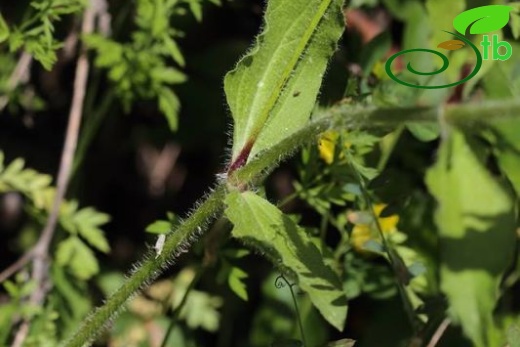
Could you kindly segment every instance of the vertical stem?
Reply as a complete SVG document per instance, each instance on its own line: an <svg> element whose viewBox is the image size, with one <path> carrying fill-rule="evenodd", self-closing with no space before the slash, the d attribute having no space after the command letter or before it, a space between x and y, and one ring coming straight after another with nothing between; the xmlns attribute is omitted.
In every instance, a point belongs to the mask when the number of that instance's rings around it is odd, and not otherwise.
<svg viewBox="0 0 520 347"><path fill-rule="evenodd" d="M77 152L72 168L71 172L71 176L74 176L84 160L89 147L93 140L107 114L110 109L115 98L115 95L113 91L109 91L107 95L103 97L103 100L101 104L89 117L89 121L85 124L86 126L83 131L80 139L78 145Z"/></svg>
<svg viewBox="0 0 520 347"><path fill-rule="evenodd" d="M44 301L50 286L48 282L49 260L48 250L53 237L58 221L60 208L65 196L69 182L71 169L78 138L82 115L83 105L88 78L89 70L89 63L86 48L83 46L77 62L76 73L74 83L74 91L72 103L69 115L69 119L64 146L62 152L57 181L57 187L52 207L44 228L39 239L32 252L33 260L33 266L31 278L36 284L36 288L30 295L29 301L33 306L41 305ZM96 13L94 6L94 0L91 0L90 5L85 11L83 16L82 33L87 34L93 32ZM17 347L22 346L29 332L30 322L27 318L22 323L14 338L12 346Z"/></svg>
<svg viewBox="0 0 520 347"><path fill-rule="evenodd" d="M427 346L428 347L433 347L437 346L438 343L442 337L449 325L450 325L451 321L449 318L445 318L441 323L433 335L430 341Z"/></svg>
<svg viewBox="0 0 520 347"><path fill-rule="evenodd" d="M299 326L301 336L304 347L308 347L305 337L301 315L299 309L298 303L297 302L296 297L293 290L292 285L289 285L289 287L293 301L295 308Z"/></svg>
<svg viewBox="0 0 520 347"><path fill-rule="evenodd" d="M383 243L384 248L387 253L389 261L396 278L398 290L403 301L404 307L413 329L417 331L417 326L413 306L401 280L401 274L398 270L402 267L398 265L402 263L400 258L395 252L386 238L380 225L378 217L372 207L372 202L366 187L365 181L360 172L356 169L352 163L353 161L353 157L349 150L347 152L348 160L352 169L355 173L358 179L364 199L368 209L370 212Z"/></svg>
<svg viewBox="0 0 520 347"><path fill-rule="evenodd" d="M288 286L293 300L293 302L295 309L301 337L304 347L308 347L306 341L301 316L295 294L292 288L293 284L289 283L289 282L282 273L276 278L275 282L275 286L279 289L282 288L286 285ZM279 282L280 278L284 282Z"/></svg>

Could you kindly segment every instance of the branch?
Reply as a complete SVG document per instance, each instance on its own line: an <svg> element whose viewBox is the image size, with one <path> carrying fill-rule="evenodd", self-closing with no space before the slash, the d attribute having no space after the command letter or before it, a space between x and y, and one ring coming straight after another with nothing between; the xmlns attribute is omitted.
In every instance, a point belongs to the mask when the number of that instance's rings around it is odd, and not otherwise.
<svg viewBox="0 0 520 347"><path fill-rule="evenodd" d="M7 83L7 92L5 96L0 97L0 113L7 106L9 99L7 94L15 89L21 83L27 82L29 79L29 72L33 59L31 55L24 51L21 55L16 66Z"/></svg>
<svg viewBox="0 0 520 347"><path fill-rule="evenodd" d="M62 347L81 347L88 346L107 324L108 320L113 320L129 299L159 276L167 268L207 229L208 223L221 215L224 208L224 200L228 185L236 185L244 187L259 184L266 175L282 160L288 157L303 145L315 142L319 135L330 128L343 129L395 127L407 122L439 122L439 114L447 124L460 124L466 126L478 126L483 121L498 120L516 117L520 112L520 100L504 100L474 104L432 107L379 109L371 106L362 108L343 105L333 107L316 115L316 120L310 122L304 127L278 144L262 152L243 167L235 171L228 177L222 174L223 182L197 206L192 214L175 230L167 236L162 252L157 258L155 254L148 254L122 286L88 317L69 340L61 344Z"/></svg>
<svg viewBox="0 0 520 347"><path fill-rule="evenodd" d="M16 67L9 80L7 85L9 90L16 88L19 83L29 80L28 72L33 59L32 56L25 52L23 52ZM107 5L105 0L93 0L91 5L96 17L98 18L99 31L104 34L110 32L110 15L108 12ZM13 275L33 260L36 246L27 252L18 260L0 273L0 283ZM64 55L68 55L66 51L73 51L76 43L68 41L75 41L79 35L75 34L70 34L66 40L65 45L70 47L64 47ZM7 96L0 96L0 112L5 107L8 101ZM78 66L76 72L76 76L78 76L80 62L78 59ZM69 120L73 109L75 106L73 104L69 116ZM76 156L81 149L77 149L74 154ZM112 100L112 97L108 97L104 99ZM69 172L69 180L71 175L73 174ZM72 96L76 99L77 101L76 95ZM83 100L80 104L84 104ZM76 85L77 78L74 84Z"/></svg>
<svg viewBox="0 0 520 347"><path fill-rule="evenodd" d="M450 325L451 321L449 318L445 318L441 323L433 335L430 341L427 346L428 347L433 347L437 346L438 343L442 337L449 325Z"/></svg>
<svg viewBox="0 0 520 347"><path fill-rule="evenodd" d="M32 260L33 256L33 249L32 249L27 252L20 258L14 263L0 273L0 283L1 283L19 271Z"/></svg>
<svg viewBox="0 0 520 347"><path fill-rule="evenodd" d="M38 241L34 248L30 252L33 264L31 280L35 282L36 288L30 296L29 301L31 305L40 306L43 302L51 286L48 280L49 260L48 250L54 234L58 220L60 207L64 199L68 185L81 122L83 105L88 78L89 66L88 58L86 48L82 46L82 50L78 59L76 70L74 85L74 91L72 103L69 115L69 121L57 179L57 187L51 211L44 228ZM91 1L90 7L85 10L81 30L83 34L88 34L93 32L96 15L96 11ZM29 332L30 320L25 318L14 338L13 347L18 347L22 346Z"/></svg>

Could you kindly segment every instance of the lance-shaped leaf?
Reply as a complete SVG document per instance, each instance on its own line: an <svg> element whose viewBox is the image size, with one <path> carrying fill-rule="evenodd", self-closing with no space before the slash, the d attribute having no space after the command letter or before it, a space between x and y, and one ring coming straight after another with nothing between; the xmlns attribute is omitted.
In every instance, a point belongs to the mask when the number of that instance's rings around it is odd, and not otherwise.
<svg viewBox="0 0 520 347"><path fill-rule="evenodd" d="M494 345L492 341L494 328L493 313L499 294L499 284L503 273L511 261L515 245L515 215L512 198L503 184L487 171L482 151L460 132L453 130L451 137L441 145L438 163L427 173L427 185L439 204L436 214L436 223L440 234L441 288L447 297L450 305L449 312L453 320L461 325L466 335L470 337L476 347L485 347Z"/></svg>
<svg viewBox="0 0 520 347"><path fill-rule="evenodd" d="M339 330L343 330L347 312L347 299L343 292L341 283L331 267L325 264L322 253L306 233L276 207L264 199L251 192L231 192L226 199L227 208L225 212L227 216L234 225L232 235L250 244L256 245L281 267L290 269L296 274L299 287L304 291L308 293L311 300L328 322Z"/></svg>
<svg viewBox="0 0 520 347"><path fill-rule="evenodd" d="M1 43L8 39L10 32L9 28L2 15L0 13L0 43Z"/></svg>
<svg viewBox="0 0 520 347"><path fill-rule="evenodd" d="M264 30L258 37L255 45L241 60L235 69L226 76L224 84L227 99L234 121L234 130L231 168L241 167L250 156L272 146L300 128L307 120L314 106L328 61L335 49L344 27L344 22L341 9L343 0L269 0L265 16Z"/></svg>
<svg viewBox="0 0 520 347"><path fill-rule="evenodd" d="M474 8L463 12L456 17L453 22L453 25L456 30L463 35L467 34L466 31L470 26L470 34L484 34L501 29L509 23L509 12L514 9L510 6L502 5L489 5Z"/></svg>

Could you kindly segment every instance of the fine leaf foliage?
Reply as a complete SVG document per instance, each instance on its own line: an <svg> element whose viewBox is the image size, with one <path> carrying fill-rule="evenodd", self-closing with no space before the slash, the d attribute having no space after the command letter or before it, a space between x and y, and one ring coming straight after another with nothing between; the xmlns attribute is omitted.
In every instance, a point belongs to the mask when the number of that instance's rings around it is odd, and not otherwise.
<svg viewBox="0 0 520 347"><path fill-rule="evenodd" d="M439 205L436 215L436 222L439 230L441 253L441 288L450 301L450 313L456 322L460 323L468 337L474 342L475 346L490 346L494 327L492 314L498 295L501 276L509 265L513 255L515 238L515 217L512 199L509 192L502 183L493 177L482 164L482 152L461 132L453 130L449 139L441 145L438 163L428 172L426 181L431 192L437 200ZM468 180L468 173L473 179Z"/></svg>
<svg viewBox="0 0 520 347"><path fill-rule="evenodd" d="M91 207L79 208L77 201L63 201L59 214L59 224L70 236L57 244L57 266L67 267L73 275L81 279L88 279L99 272L98 261L90 247L106 254L111 250L103 231L99 228L111 219L107 214L98 211ZM17 192L22 194L28 199L29 203L26 207L27 212L36 218L48 215L52 208L55 193L55 189L51 184L51 176L39 172L25 167L25 161L19 157L5 166L3 152L0 151L0 194L6 192Z"/></svg>
<svg viewBox="0 0 520 347"><path fill-rule="evenodd" d="M57 265L64 267L68 267L73 274L79 279L86 280L99 272L99 264L92 250L82 241L78 237L72 236L59 244L57 249L56 260Z"/></svg>
<svg viewBox="0 0 520 347"><path fill-rule="evenodd" d="M108 70L108 78L113 83L116 93L127 111L136 100L145 100L156 99L160 110L164 115L171 131L176 131L178 126L178 116L180 109L180 101L177 96L172 90L172 86L186 82L187 76L178 68L170 65L170 60L180 67L185 67L186 62L177 42L178 38L183 36L182 31L170 27L170 20L174 17L184 13L183 6L187 4L194 16L200 21L202 17L202 8L203 0L184 0L180 1L152 0L138 0L137 4L135 21L138 28L131 34L131 41L122 43L98 34L92 34L84 37L85 43L92 49L96 50L97 54L95 61L96 66ZM212 1L212 3L219 5L220 1Z"/></svg>
<svg viewBox="0 0 520 347"><path fill-rule="evenodd" d="M289 1L273 0L268 3L265 19L264 31L258 37L255 46L244 56L235 69L225 77L225 91L234 121L234 130L232 156L234 162L241 152L245 160L251 150L251 155L272 146L300 128L307 120L313 108L329 58L336 49L336 43L342 33L344 25L341 9L343 0L301 0Z"/></svg>
<svg viewBox="0 0 520 347"><path fill-rule="evenodd" d="M330 266L326 265L320 251L306 233L276 207L266 200L251 192L230 192L226 199L227 208L225 214L234 225L231 235L244 241L253 243L269 254L272 260L282 269L288 268L296 274L299 287L309 294L311 300L328 322L339 330L343 329L347 312L347 299L341 288L340 281Z"/></svg>
<svg viewBox="0 0 520 347"><path fill-rule="evenodd" d="M31 8L37 10L32 12L32 16L19 26L14 26L10 29L0 15L0 43L8 39L9 48L10 52L15 52L22 48L40 62L46 70L51 70L53 66L58 60L56 50L63 46L55 37L55 23L61 20L63 16L78 12L84 7L84 0L43 0L41 1L32 1L30 4Z"/></svg>
<svg viewBox="0 0 520 347"><path fill-rule="evenodd" d="M1 43L8 39L9 35L9 28L2 15L0 13L0 43Z"/></svg>

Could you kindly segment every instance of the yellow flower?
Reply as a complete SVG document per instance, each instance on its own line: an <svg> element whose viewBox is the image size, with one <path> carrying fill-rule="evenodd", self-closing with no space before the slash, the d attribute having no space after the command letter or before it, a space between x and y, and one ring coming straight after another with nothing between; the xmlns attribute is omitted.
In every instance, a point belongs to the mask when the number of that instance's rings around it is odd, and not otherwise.
<svg viewBox="0 0 520 347"><path fill-rule="evenodd" d="M389 79L389 77L385 69L385 64L381 61L379 61L375 63L373 67L372 72L379 80L384 80Z"/></svg>
<svg viewBox="0 0 520 347"><path fill-rule="evenodd" d="M358 251L364 251L364 245L370 240L380 240L380 236L376 224L372 222L373 223L367 224L356 224L353 229L350 241L354 248ZM375 204L372 208L374 213L377 217L377 220L383 234L389 234L397 230L396 227L399 221L399 215L394 215L387 217L379 217L381 213L386 206L385 204Z"/></svg>
<svg viewBox="0 0 520 347"><path fill-rule="evenodd" d="M324 133L320 138L318 146L319 150L320 156L327 164L331 164L334 159L335 145L339 135L336 131L331 130Z"/></svg>
<svg viewBox="0 0 520 347"><path fill-rule="evenodd" d="M329 130L323 134L320 138L318 146L320 156L326 163L330 165L334 160L334 155L335 151L336 143L339 137L340 136L338 132L333 130ZM346 141L344 144L345 148L351 148L351 143ZM339 156L341 157L344 155L342 154Z"/></svg>

